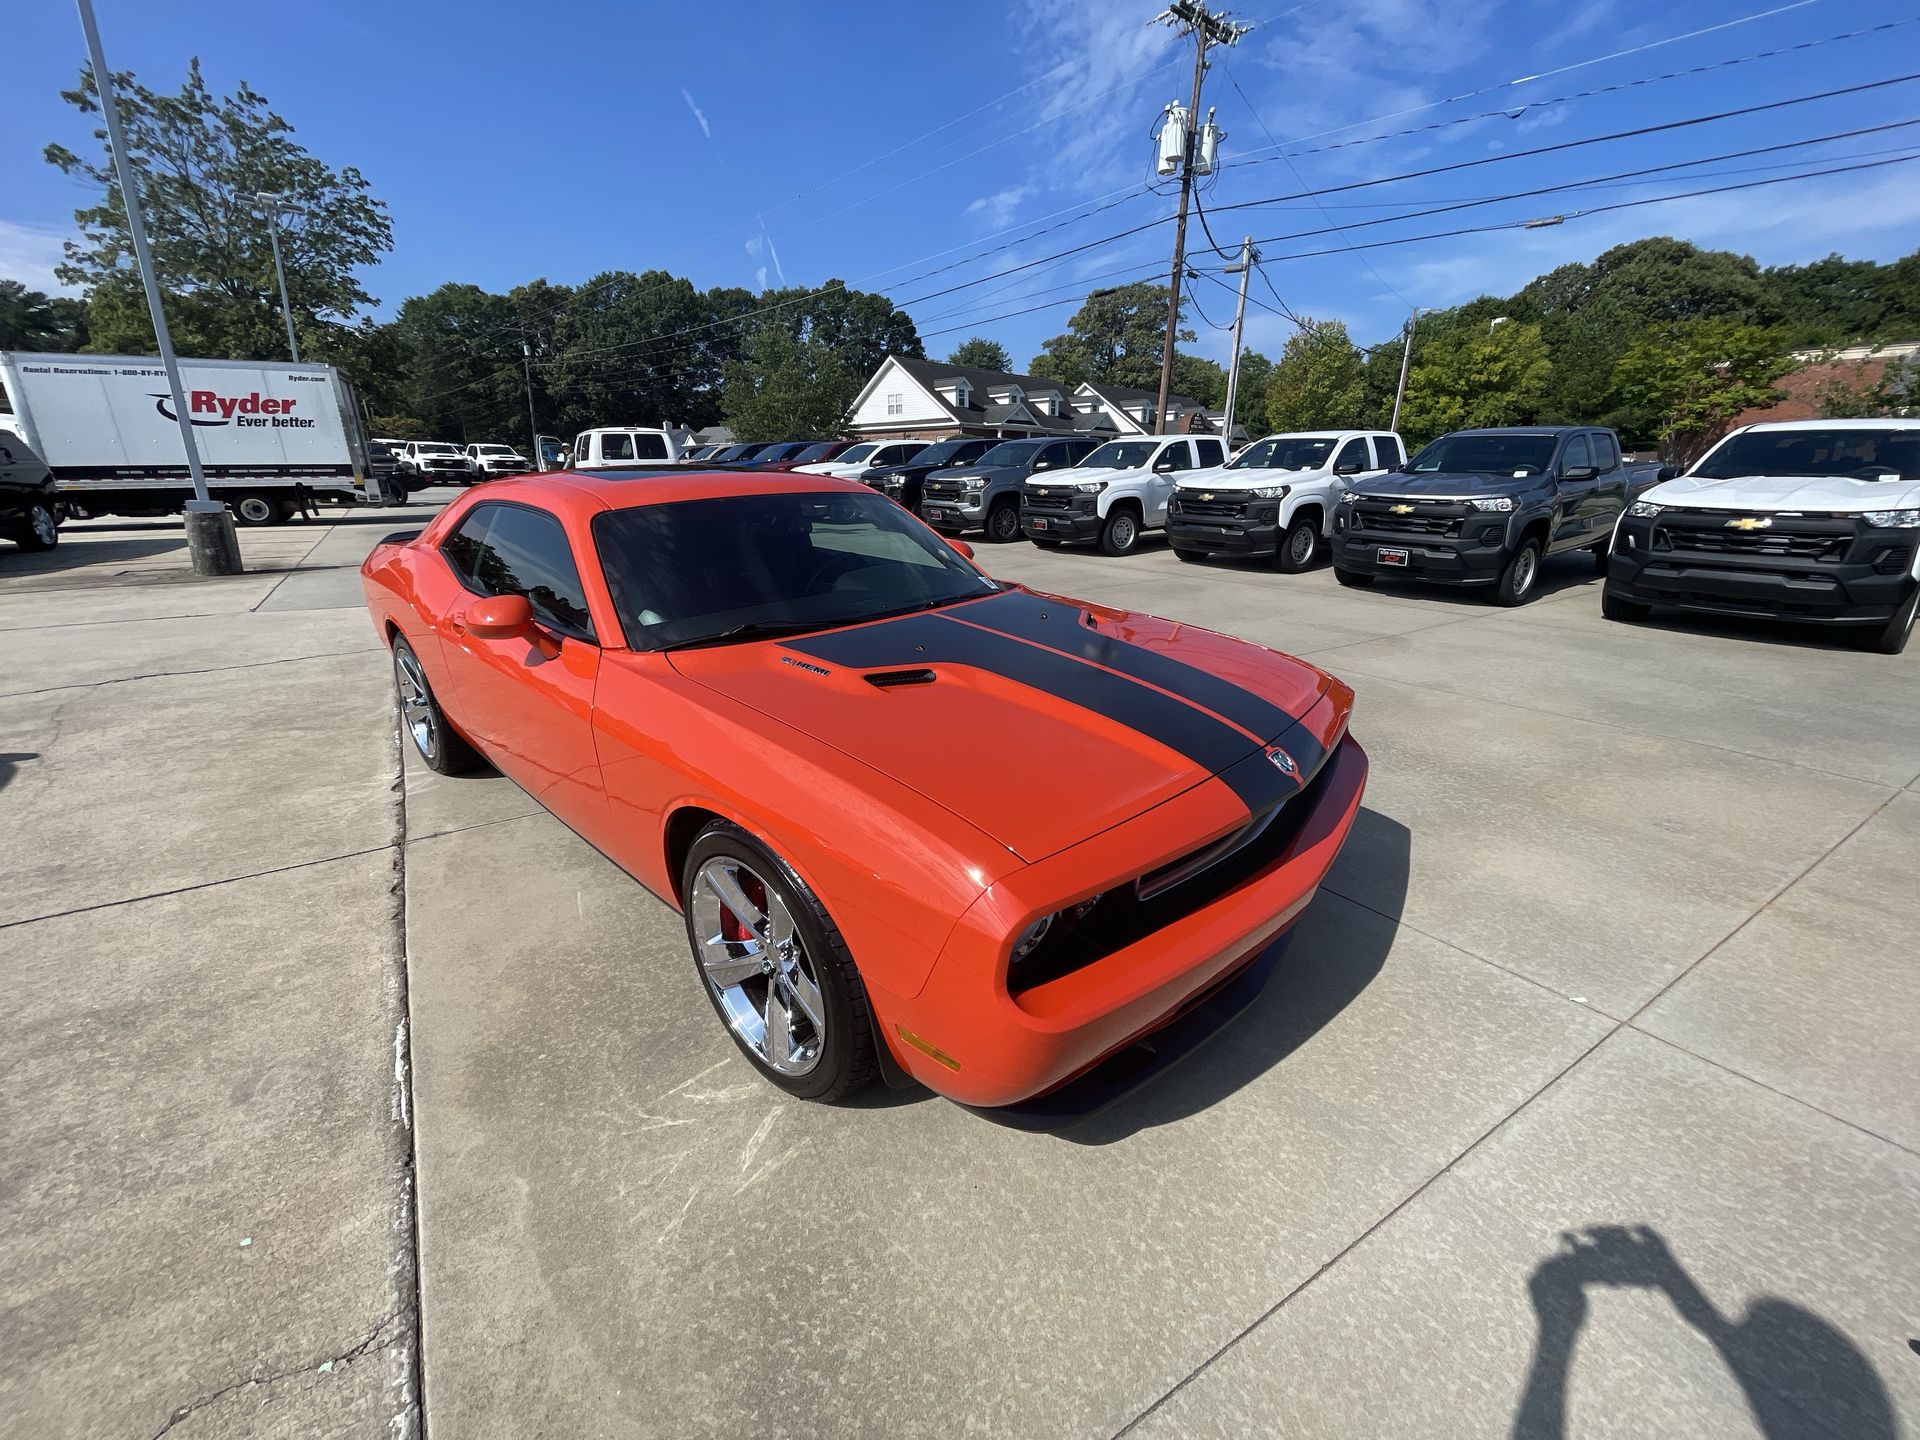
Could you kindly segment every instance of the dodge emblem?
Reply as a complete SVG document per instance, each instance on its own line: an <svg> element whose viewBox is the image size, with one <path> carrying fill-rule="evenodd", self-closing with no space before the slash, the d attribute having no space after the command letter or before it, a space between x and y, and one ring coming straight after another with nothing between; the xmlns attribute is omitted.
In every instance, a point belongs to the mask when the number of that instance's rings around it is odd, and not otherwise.
<svg viewBox="0 0 1920 1440"><path fill-rule="evenodd" d="M1726 528L1732 528L1743 531L1750 531L1770 527L1772 523L1771 517L1741 517L1727 522Z"/></svg>
<svg viewBox="0 0 1920 1440"><path fill-rule="evenodd" d="M1271 764L1282 773L1290 777L1298 777L1298 765L1293 757L1283 749L1276 747L1267 749L1266 757Z"/></svg>

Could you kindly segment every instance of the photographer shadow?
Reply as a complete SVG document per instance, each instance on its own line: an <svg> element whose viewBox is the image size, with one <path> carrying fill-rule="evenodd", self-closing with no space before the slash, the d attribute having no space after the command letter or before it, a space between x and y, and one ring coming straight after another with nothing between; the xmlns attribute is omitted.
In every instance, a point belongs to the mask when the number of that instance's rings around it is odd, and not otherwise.
<svg viewBox="0 0 1920 1440"><path fill-rule="evenodd" d="M1588 1316L1587 1286L1637 1287L1664 1293L1680 1316L1712 1344L1741 1387L1760 1435L1772 1440L1895 1440L1900 1433L1888 1393L1872 1363L1843 1333L1810 1310L1771 1295L1752 1301L1739 1319L1723 1315L1674 1256L1662 1236L1647 1226L1601 1225L1563 1236L1565 1247L1537 1265L1528 1283L1539 1329L1533 1361L1511 1431L1512 1440L1565 1440L1569 1376L1576 1342Z"/></svg>

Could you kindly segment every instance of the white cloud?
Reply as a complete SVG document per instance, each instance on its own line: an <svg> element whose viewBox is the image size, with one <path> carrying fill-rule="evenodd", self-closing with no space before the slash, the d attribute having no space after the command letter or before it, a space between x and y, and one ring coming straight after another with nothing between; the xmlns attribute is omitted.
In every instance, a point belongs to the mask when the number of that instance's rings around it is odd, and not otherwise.
<svg viewBox="0 0 1920 1440"><path fill-rule="evenodd" d="M708 120L687 89L682 87L681 92L687 105L700 127L705 137L711 140L711 130Z"/></svg>
<svg viewBox="0 0 1920 1440"><path fill-rule="evenodd" d="M783 287L788 283L771 235L762 219L761 223L761 237L764 241L765 251L772 264L773 271ZM758 254L757 250L753 253Z"/></svg>
<svg viewBox="0 0 1920 1440"><path fill-rule="evenodd" d="M980 216L985 227L996 232L1012 224L1020 204L1033 190L1032 185L1023 183L1009 186L995 193L977 198L966 207L966 216Z"/></svg>
<svg viewBox="0 0 1920 1440"><path fill-rule="evenodd" d="M0 277L19 281L30 288L52 294L69 294L77 292L57 281L53 269L63 258L62 246L70 232L0 219Z"/></svg>

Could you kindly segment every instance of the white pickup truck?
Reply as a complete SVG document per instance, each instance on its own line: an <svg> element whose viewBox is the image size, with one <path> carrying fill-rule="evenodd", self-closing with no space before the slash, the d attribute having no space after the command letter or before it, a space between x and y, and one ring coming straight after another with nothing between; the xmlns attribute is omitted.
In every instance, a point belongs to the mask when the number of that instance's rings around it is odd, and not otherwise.
<svg viewBox="0 0 1920 1440"><path fill-rule="evenodd" d="M1024 485L1021 512L1021 531L1042 548L1069 542L1097 541L1103 553L1118 556L1136 549L1141 533L1166 526L1168 503L1177 481L1188 472L1220 466L1226 459L1224 442L1218 436L1166 436L1108 441L1075 465Z"/></svg>
<svg viewBox="0 0 1920 1440"><path fill-rule="evenodd" d="M434 484L469 484L472 480L464 453L450 442L408 441L403 444L398 456L399 467L411 490Z"/></svg>
<svg viewBox="0 0 1920 1440"><path fill-rule="evenodd" d="M512 447L498 444L474 443L466 446L463 452L470 481L480 481L534 472L536 467Z"/></svg>
<svg viewBox="0 0 1920 1440"><path fill-rule="evenodd" d="M597 427L580 432L573 442L569 468L576 471L646 472L679 469L693 447L691 431L664 427L617 427Z"/></svg>
<svg viewBox="0 0 1920 1440"><path fill-rule="evenodd" d="M1269 435L1251 445L1224 466L1181 476L1169 506L1168 535L1178 558L1195 563L1212 554L1270 557L1281 572L1297 573L1310 567L1323 548L1341 492L1349 481L1380 474L1404 462L1405 450L1397 434L1389 431L1330 430Z"/></svg>
<svg viewBox="0 0 1920 1440"><path fill-rule="evenodd" d="M1608 619L1634 621L1663 606L1708 613L1811 622L1847 628L1862 647L1898 655L1912 636L1920 603L1920 418L1762 422L1732 432L1681 476L1653 486L1634 499L1615 525L1601 604Z"/></svg>

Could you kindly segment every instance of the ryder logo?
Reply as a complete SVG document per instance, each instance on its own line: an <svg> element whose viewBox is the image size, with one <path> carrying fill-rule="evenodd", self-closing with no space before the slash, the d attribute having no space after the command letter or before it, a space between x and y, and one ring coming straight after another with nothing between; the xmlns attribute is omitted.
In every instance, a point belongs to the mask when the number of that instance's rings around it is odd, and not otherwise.
<svg viewBox="0 0 1920 1440"><path fill-rule="evenodd" d="M298 400L263 396L256 390L240 396L227 396L211 390L193 390L188 392L189 420L196 426L255 428L312 428L316 421L292 416ZM157 412L170 421L177 421L168 392L153 393Z"/></svg>

